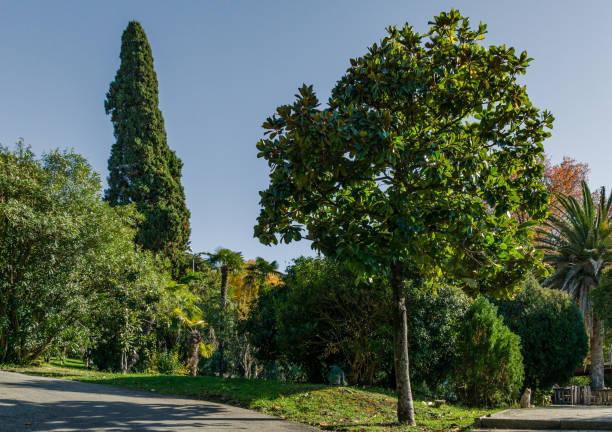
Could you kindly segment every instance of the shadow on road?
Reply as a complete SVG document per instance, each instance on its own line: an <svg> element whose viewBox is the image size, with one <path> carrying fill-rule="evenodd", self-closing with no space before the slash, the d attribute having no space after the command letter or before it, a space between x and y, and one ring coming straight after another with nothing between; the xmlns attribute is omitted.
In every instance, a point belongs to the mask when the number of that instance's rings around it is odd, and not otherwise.
<svg viewBox="0 0 612 432"><path fill-rule="evenodd" d="M139 403L87 401L64 401L44 403L34 403L4 399L0 399L0 430L5 431L29 431L80 430L84 431L106 429L115 431L151 431L193 429L208 427L237 430L234 421L262 421L262 418L251 419L215 416L214 421L207 421L206 416L224 411L213 406L157 403ZM246 430L246 427L239 427L238 430Z"/></svg>
<svg viewBox="0 0 612 432"><path fill-rule="evenodd" d="M14 374L0 381L0 432L42 431L177 431L220 430L244 430L265 431L296 430L293 426L281 420L225 405L110 386L40 378Z"/></svg>

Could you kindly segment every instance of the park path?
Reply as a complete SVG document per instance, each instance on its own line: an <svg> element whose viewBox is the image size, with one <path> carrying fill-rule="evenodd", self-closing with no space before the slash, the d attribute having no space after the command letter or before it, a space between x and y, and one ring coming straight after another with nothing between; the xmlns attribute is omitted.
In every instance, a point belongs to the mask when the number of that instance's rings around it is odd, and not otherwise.
<svg viewBox="0 0 612 432"><path fill-rule="evenodd" d="M268 416L252 411L223 404L170 396L110 386L39 377L0 371L0 432L43 431L175 431L179 432L198 431L242 431L297 432L315 431L314 428Z"/></svg>
<svg viewBox="0 0 612 432"><path fill-rule="evenodd" d="M556 406L521 409L510 409L477 419L475 423L476 428L471 432L482 432L486 431L499 432L523 432L535 430L542 432L561 431L612 431L612 406L585 406L576 405L572 406Z"/></svg>

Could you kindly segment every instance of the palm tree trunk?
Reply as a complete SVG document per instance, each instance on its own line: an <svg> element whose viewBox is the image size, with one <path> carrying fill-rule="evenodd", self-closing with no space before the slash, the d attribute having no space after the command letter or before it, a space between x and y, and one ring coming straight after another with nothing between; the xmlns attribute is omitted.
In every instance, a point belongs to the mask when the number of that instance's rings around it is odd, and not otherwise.
<svg viewBox="0 0 612 432"><path fill-rule="evenodd" d="M221 271L221 294L222 310L225 311L226 304L227 300L227 288L228 272L228 268L224 266Z"/></svg>
<svg viewBox="0 0 612 432"><path fill-rule="evenodd" d="M199 359L199 348L202 341L202 337L200 333L197 329L192 329L190 336L190 347L188 361L188 365L192 376L196 376L197 374Z"/></svg>
<svg viewBox="0 0 612 432"><path fill-rule="evenodd" d="M224 371L224 329L225 311L227 299L227 290L228 268L225 266L221 268L221 314L222 314L219 326L220 331L219 334L219 376L223 377Z"/></svg>
<svg viewBox="0 0 612 432"><path fill-rule="evenodd" d="M604 388L604 366L603 343L603 335L601 323L596 313L593 313L592 321L591 344L591 366L590 370L591 378L591 388L594 390L600 390Z"/></svg>
<svg viewBox="0 0 612 432"><path fill-rule="evenodd" d="M409 372L409 357L408 340L407 313L405 301L404 276L404 267L402 262L395 262L391 267L390 283L393 290L393 322L394 344L394 357L396 384L398 403L397 414L399 423L414 426L416 425Z"/></svg>

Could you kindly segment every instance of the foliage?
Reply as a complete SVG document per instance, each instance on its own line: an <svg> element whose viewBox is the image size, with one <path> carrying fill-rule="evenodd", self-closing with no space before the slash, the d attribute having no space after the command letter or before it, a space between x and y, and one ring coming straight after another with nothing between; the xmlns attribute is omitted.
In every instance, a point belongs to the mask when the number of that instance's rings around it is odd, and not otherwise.
<svg viewBox="0 0 612 432"><path fill-rule="evenodd" d="M408 291L406 304L411 312L408 317L411 371L411 376L416 384L424 383L429 391L441 396L445 395L436 390L448 379L456 359L457 353L456 346L458 334L458 325L464 318L470 305L469 299L459 288L438 283L434 283L424 287L411 287ZM388 361L392 362L392 356L388 356Z"/></svg>
<svg viewBox="0 0 612 432"><path fill-rule="evenodd" d="M167 275L158 273L159 263L149 254L130 255L124 254L116 258L116 262L108 261L107 264L119 266L122 272L113 279L103 279L97 289L99 293L93 306L90 320L100 333L100 337L95 342L93 362L101 369L114 370L121 369L126 371L142 359L143 348L155 344L155 322L165 311L160 307L164 284L168 283ZM129 247L134 250L133 245L126 244L125 248Z"/></svg>
<svg viewBox="0 0 612 432"><path fill-rule="evenodd" d="M557 208L559 215L551 215L544 225L549 231L541 231L538 240L541 244L541 248L546 251L545 260L554 267L554 273L545 281L545 285L567 291L569 295L577 300L585 317L589 314L591 307L589 295L591 289L599 285L604 271L612 266L612 228L608 214L612 205L612 194L606 198L605 189L601 189L598 202L594 203L592 196L587 184L582 182L582 198L581 202L571 196L558 195L559 206Z"/></svg>
<svg viewBox="0 0 612 432"><path fill-rule="evenodd" d="M509 330L505 325L502 318L497 315L497 308L484 297L479 297L471 306L461 326L457 346L457 354L454 372L454 381L460 401L472 406L495 406L512 402L518 398L524 378L523 360L520 350L520 338Z"/></svg>
<svg viewBox="0 0 612 432"><path fill-rule="evenodd" d="M596 287L591 290L590 295L594 310L604 323L604 328L608 329L612 329L612 269L608 269L603 274L602 280L599 286Z"/></svg>
<svg viewBox="0 0 612 432"><path fill-rule="evenodd" d="M588 352L588 340L582 317L579 310L566 293L555 290L542 289L534 277L529 277L513 301L508 300L497 302L499 311L510 330L521 338L521 351L524 360L525 378L525 385L533 390L539 389L549 389L555 384L564 386L581 365Z"/></svg>
<svg viewBox="0 0 612 432"><path fill-rule="evenodd" d="M327 256L347 261L367 274L389 274L393 296L394 338L399 422L414 424L408 368L408 348L403 280L442 274L462 281L471 293L508 294L530 269L538 265L526 224L519 224L512 214L521 211L529 222L541 220L546 214L548 198L543 182L542 141L551 134L544 129L552 127L553 116L534 107L517 77L525 73L530 61L525 51L519 55L505 45L484 47L479 43L487 32L484 23L472 30L468 19L453 10L435 17L428 32L420 34L407 24L403 28L389 27L387 37L370 47L367 54L351 61L350 67L332 90L327 106L321 108L312 86L302 85L292 105L282 105L263 125L266 137L257 142L258 156L268 161L270 184L260 195L261 210L253 233L264 245L309 238L313 247Z"/></svg>
<svg viewBox="0 0 612 432"><path fill-rule="evenodd" d="M355 274L345 265L338 265L322 259L303 258L296 260L294 265L288 269L285 284L287 288L287 302L278 306L277 319L279 324L278 342L288 361L302 366L312 382L325 382L325 368L338 363L347 369L349 382L357 384L373 384L376 373L381 364L388 363L385 354L392 351L388 336L389 331L380 324L388 322L389 289L386 283L378 278L369 283L363 282L355 284Z"/></svg>
<svg viewBox="0 0 612 432"><path fill-rule="evenodd" d="M282 283L280 278L282 275L278 269L278 265L276 261L269 262L260 256L253 260L249 260L245 262L245 266L240 273L233 278L230 278L230 283L234 288L233 295L238 303L239 315L242 320L248 315L248 309L250 304L259 294L260 290L265 289L269 286L275 286Z"/></svg>
<svg viewBox="0 0 612 432"><path fill-rule="evenodd" d="M565 155L559 164L555 165L551 163L550 159L546 158L545 162L544 179L548 191L551 195L551 202L553 210L557 204L556 195L571 196L576 199L580 199L582 194L581 182L588 182L588 176L590 169L587 163L579 162Z"/></svg>
<svg viewBox="0 0 612 432"><path fill-rule="evenodd" d="M551 126L552 117L532 106L523 87L515 79L525 72L530 60L524 52L517 57L513 48L492 46L487 49L477 43L487 31L482 23L475 31L456 10L438 16L427 34L418 34L408 25L401 29L390 27L388 36L370 49L368 54L355 60L333 90L327 107L321 109L311 86L302 86L293 105L283 105L264 124L267 137L258 142L259 156L267 160L271 169L269 188L260 193L262 209L254 233L265 245L302 239L304 230L314 247L327 255L355 261L377 272L402 258L458 272L467 281L481 281L480 288L504 292L510 284L494 287L499 278L510 281L520 278L532 260L526 235L507 214L515 208L525 209L536 219L545 216L547 198L541 178L544 166L541 162L542 140L550 134L543 129Z"/></svg>
<svg viewBox="0 0 612 432"><path fill-rule="evenodd" d="M158 82L153 66L152 52L144 31L138 22L131 21L122 35L121 64L107 94L105 104L106 113L111 115L116 141L113 145L108 163L109 175L105 199L112 205L135 204L138 211L144 215L144 220L139 224L136 243L147 249L171 258L175 275L184 264L183 252L187 247L190 233L189 222L190 214L186 207L184 192L181 182L182 163L173 151L168 147L163 118L158 106Z"/></svg>
<svg viewBox="0 0 612 432"><path fill-rule="evenodd" d="M325 368L338 363L346 371L350 384L383 384L393 387L393 358L390 289L386 280L380 278L354 283L357 274L344 264L318 258L298 258L288 269L283 285L263 291L253 304L244 325L260 361L286 361L304 368L310 381L323 382ZM413 377L418 383L425 382L432 390L445 379L453 359L456 335L455 324L464 314L468 306L467 298L455 288L442 286L424 288L410 287L407 304L412 312L408 320Z"/></svg>
<svg viewBox="0 0 612 432"><path fill-rule="evenodd" d="M224 248L218 248L215 252L209 255L208 262L219 269L221 278L220 293L220 305L219 312L221 316L218 321L217 336L219 341L218 350L218 372L220 376L223 376L225 368L225 343L232 333L229 325L231 322L226 318L227 298L227 292L228 276L239 272L244 267L244 262L241 253Z"/></svg>
<svg viewBox="0 0 612 432"><path fill-rule="evenodd" d="M223 271L234 272L240 270L244 265L243 257L241 253L224 248L218 248L214 253L208 254L209 256L207 260L210 265L217 267Z"/></svg>
<svg viewBox="0 0 612 432"><path fill-rule="evenodd" d="M202 331L207 325L203 319L204 315L202 309L197 303L198 299L194 293L190 290L187 284L182 284L172 283L171 287L174 296L181 301L181 306L174 308L173 312L182 326L186 327L189 335L188 365L191 375L196 376L198 369L198 365L200 356L207 358L211 357L216 347L211 343L205 343ZM190 277L197 277L191 273Z"/></svg>
<svg viewBox="0 0 612 432"><path fill-rule="evenodd" d="M139 302L146 302L149 296L154 296L162 275L157 272L150 256L135 249L132 242L134 231L132 227L138 216L131 207L113 209L99 199L100 183L98 177L82 157L70 152L52 152L37 160L29 149L19 143L14 153L3 147L0 152L0 256L4 264L0 269L0 361L27 362L35 359L58 342L66 345L71 337L85 338L86 342L93 342L101 329L95 325L96 314L113 315L107 322L114 322L120 335L118 343L126 350L131 343L133 316L126 308L137 290ZM84 327L89 331L68 331L73 327Z"/></svg>
<svg viewBox="0 0 612 432"><path fill-rule="evenodd" d="M546 190L550 195L551 213L559 214L556 209L558 202L555 195L572 196L578 200L581 196L581 181L588 181L588 176L590 169L587 163L579 162L569 157L564 156L561 162L557 164L552 163L548 155L544 155L544 165L543 180L546 186ZM516 217L521 222L526 220L526 216L520 212L516 212Z"/></svg>
<svg viewBox="0 0 612 432"><path fill-rule="evenodd" d="M243 332L247 334L250 342L255 348L255 353L258 359L265 363L274 362L284 358L286 353L281 350L278 342L280 327L283 323L278 320L278 313L287 302L288 289L284 284L277 287L271 288L260 292L257 298L253 300L249 308L248 315L240 324ZM308 325L310 319L303 325Z"/></svg>
<svg viewBox="0 0 612 432"><path fill-rule="evenodd" d="M147 353L149 362L153 366L149 369L151 373L158 373L166 375L189 375L190 371L186 364L180 360L179 355L177 351L154 351Z"/></svg>
<svg viewBox="0 0 612 432"><path fill-rule="evenodd" d="M543 285L566 291L578 304L584 317L588 321L591 338L591 381L594 389L600 389L604 387L603 352L603 344L600 318L593 312L590 293L593 289L600 286L604 272L612 266L612 226L610 222L610 212L612 205L612 194L606 197L605 187L600 189L598 200L594 202L591 192L586 183L582 181L582 198L580 203L575 197L558 195L557 199L559 203L556 207L556 212L550 216L539 230L538 244L545 252L545 259L555 270L545 281Z"/></svg>
<svg viewBox="0 0 612 432"><path fill-rule="evenodd" d="M574 376L569 380L568 385L575 386L580 386L580 387L584 386L588 386L591 384L591 380L590 376Z"/></svg>

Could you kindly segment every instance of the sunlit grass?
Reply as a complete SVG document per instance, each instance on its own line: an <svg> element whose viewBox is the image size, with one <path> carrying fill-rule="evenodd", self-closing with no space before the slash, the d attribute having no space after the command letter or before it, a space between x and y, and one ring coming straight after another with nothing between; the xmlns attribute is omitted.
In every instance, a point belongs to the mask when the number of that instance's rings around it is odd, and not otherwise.
<svg viewBox="0 0 612 432"><path fill-rule="evenodd" d="M351 387L333 387L322 385L290 383L277 381L237 378L229 379L206 376L174 376L132 373L128 374L112 373L90 370L79 360L67 359L62 366L56 358L52 362L29 367L3 367L3 369L28 374L125 387L201 399L219 401L255 410L279 417L311 425L323 430L346 431L459 431L472 425L475 418L495 411L493 410L472 409L448 404L435 408L427 405L422 401L414 401L418 426L414 429L398 426L395 412L397 400L391 391L382 389Z"/></svg>

